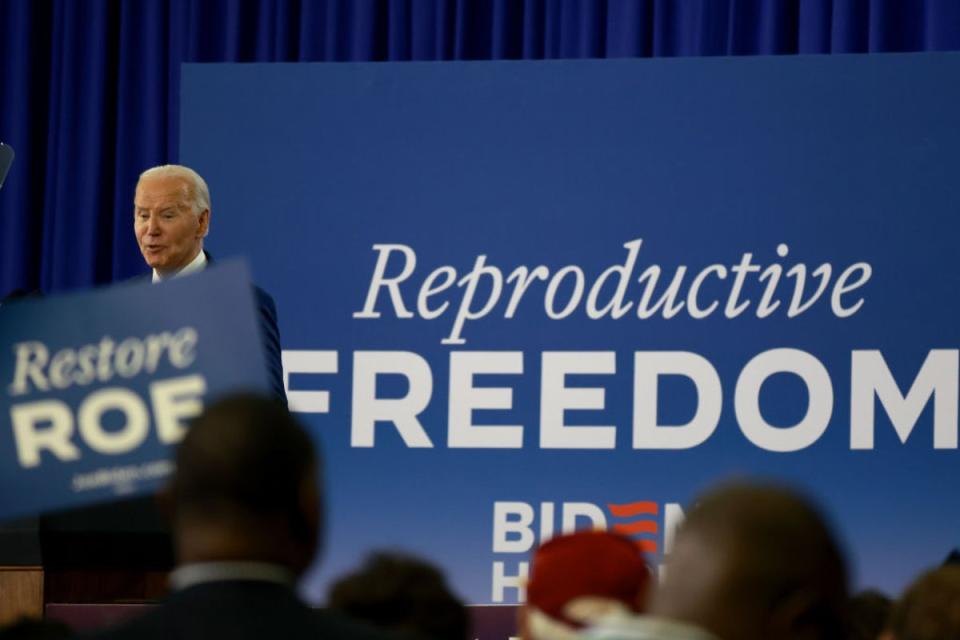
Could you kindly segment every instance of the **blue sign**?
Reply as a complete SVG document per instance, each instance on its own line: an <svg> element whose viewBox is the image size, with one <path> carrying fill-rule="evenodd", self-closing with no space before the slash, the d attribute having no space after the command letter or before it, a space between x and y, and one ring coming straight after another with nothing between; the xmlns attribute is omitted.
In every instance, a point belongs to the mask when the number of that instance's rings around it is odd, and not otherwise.
<svg viewBox="0 0 960 640"><path fill-rule="evenodd" d="M959 543L957 420L960 270L957 266L960 127L960 55L909 55L543 62L268 65L185 65L183 77L182 159L206 177L215 195L213 249L220 255L246 255L278 304L290 403L308 423L326 452L331 525L325 558L306 586L319 599L332 577L357 565L371 548L402 546L446 568L458 590L472 603L518 602L530 548L564 527L603 526L626 532L659 563L692 497L719 481L742 475L770 477L798 485L822 502L848 547L857 585L896 590Z"/></svg>
<svg viewBox="0 0 960 640"><path fill-rule="evenodd" d="M170 448L182 438L189 419L200 412L207 399L235 389L267 391L265 368L249 279L245 266L236 263L215 266L199 274L154 285L146 280L99 290L6 304L0 307L0 426L0 518L86 504L121 496L130 496L156 489L172 471Z"/></svg>

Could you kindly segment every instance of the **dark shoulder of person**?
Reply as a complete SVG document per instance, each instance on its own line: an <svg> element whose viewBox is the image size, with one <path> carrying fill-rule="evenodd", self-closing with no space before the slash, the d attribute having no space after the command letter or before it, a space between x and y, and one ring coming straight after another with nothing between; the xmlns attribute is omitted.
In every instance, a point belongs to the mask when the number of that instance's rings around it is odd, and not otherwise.
<svg viewBox="0 0 960 640"><path fill-rule="evenodd" d="M29 290L18 288L5 294L0 301L0 306L6 305L20 300L43 297L43 293L38 289Z"/></svg>
<svg viewBox="0 0 960 640"><path fill-rule="evenodd" d="M315 609L315 615L325 640L411 640L408 636L380 628L346 616L339 612L326 609Z"/></svg>
<svg viewBox="0 0 960 640"><path fill-rule="evenodd" d="M0 628L0 640L60 640L73 637L73 632L67 625L56 620L46 619L21 618L10 624Z"/></svg>

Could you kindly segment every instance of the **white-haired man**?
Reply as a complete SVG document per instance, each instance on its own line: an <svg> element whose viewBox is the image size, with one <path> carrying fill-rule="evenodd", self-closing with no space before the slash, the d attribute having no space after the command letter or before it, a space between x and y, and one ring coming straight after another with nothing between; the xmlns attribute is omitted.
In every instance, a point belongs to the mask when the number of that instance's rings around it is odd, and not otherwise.
<svg viewBox="0 0 960 640"><path fill-rule="evenodd" d="M211 210L209 190L203 178L190 168L179 165L162 165L143 171L137 184L134 201L134 225L137 242L147 265L153 269L153 283L202 270L212 260L202 247L209 229ZM259 287L254 287L267 366L273 393L281 398L285 398L276 310L273 299Z"/></svg>
<svg viewBox="0 0 960 640"><path fill-rule="evenodd" d="M140 250L146 262L153 270L153 282L203 269L207 262L207 258L203 250L203 241L209 230L210 212L209 191L205 182L196 172L186 167L175 165L165 165L149 169L142 173L138 182L135 195L135 232Z"/></svg>

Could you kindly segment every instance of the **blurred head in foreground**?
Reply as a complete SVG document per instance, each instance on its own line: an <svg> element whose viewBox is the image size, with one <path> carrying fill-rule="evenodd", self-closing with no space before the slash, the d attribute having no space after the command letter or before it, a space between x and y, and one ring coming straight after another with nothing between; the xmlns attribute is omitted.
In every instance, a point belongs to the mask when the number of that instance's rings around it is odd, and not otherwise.
<svg viewBox="0 0 960 640"><path fill-rule="evenodd" d="M320 497L317 480L318 464L311 439L283 405L274 400L243 393L226 398L212 405L196 419L177 450L175 475L164 497L171 513L179 564L222 561L256 561L281 565L299 576L313 560L321 525Z"/></svg>
<svg viewBox="0 0 960 640"><path fill-rule="evenodd" d="M633 541L614 533L603 531L582 531L553 538L539 547L533 556L530 579L527 588L526 604L520 611L519 635L526 640L561 640L574 637L581 629L605 617L642 612L650 581L650 574L641 551Z"/></svg>
<svg viewBox="0 0 960 640"><path fill-rule="evenodd" d="M810 502L787 489L757 484L732 484L706 494L694 503L678 533L664 568L662 582L651 600L650 613L696 625L725 640L834 639L844 637L847 582L845 564L838 545L822 516Z"/></svg>
<svg viewBox="0 0 960 640"><path fill-rule="evenodd" d="M893 604L890 598L877 590L866 590L851 597L848 606L848 632L847 639L852 640L876 640L885 628Z"/></svg>
<svg viewBox="0 0 960 640"><path fill-rule="evenodd" d="M895 604L888 625L888 630L882 637L886 640L951 640L960 638L960 565L950 564L924 573L909 587L899 602Z"/></svg>
<svg viewBox="0 0 960 640"><path fill-rule="evenodd" d="M464 605L450 590L442 573L430 564L413 557L392 553L379 552L371 555L359 570L340 579L332 586L328 599L328 607L357 620L411 637L427 640L467 640L470 625L467 611Z"/></svg>
<svg viewBox="0 0 960 640"><path fill-rule="evenodd" d="M22 617L6 626L0 627L0 640L64 640L75 636L73 631L65 624L57 620L46 618L42 619L26 617Z"/></svg>

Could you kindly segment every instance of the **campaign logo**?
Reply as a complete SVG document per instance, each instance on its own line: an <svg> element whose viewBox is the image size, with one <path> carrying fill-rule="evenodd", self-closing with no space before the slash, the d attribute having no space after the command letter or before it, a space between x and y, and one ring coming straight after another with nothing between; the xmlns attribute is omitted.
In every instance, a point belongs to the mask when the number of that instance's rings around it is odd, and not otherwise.
<svg viewBox="0 0 960 640"><path fill-rule="evenodd" d="M672 546L674 533L685 517L682 506L676 503L642 500L629 502L546 502L496 501L493 506L492 538L491 599L494 603L525 602L525 586L529 573L529 556L534 549L558 533L567 533L583 529L599 529L615 531L633 540L644 553L652 569L656 572Z"/></svg>
<svg viewBox="0 0 960 640"><path fill-rule="evenodd" d="M607 508L610 514L619 521L613 523L610 528L617 533L621 534L634 540L638 547L646 554L658 554L658 541L656 537L659 532L658 516L660 511L658 503L650 501L640 501L624 504L608 504Z"/></svg>

